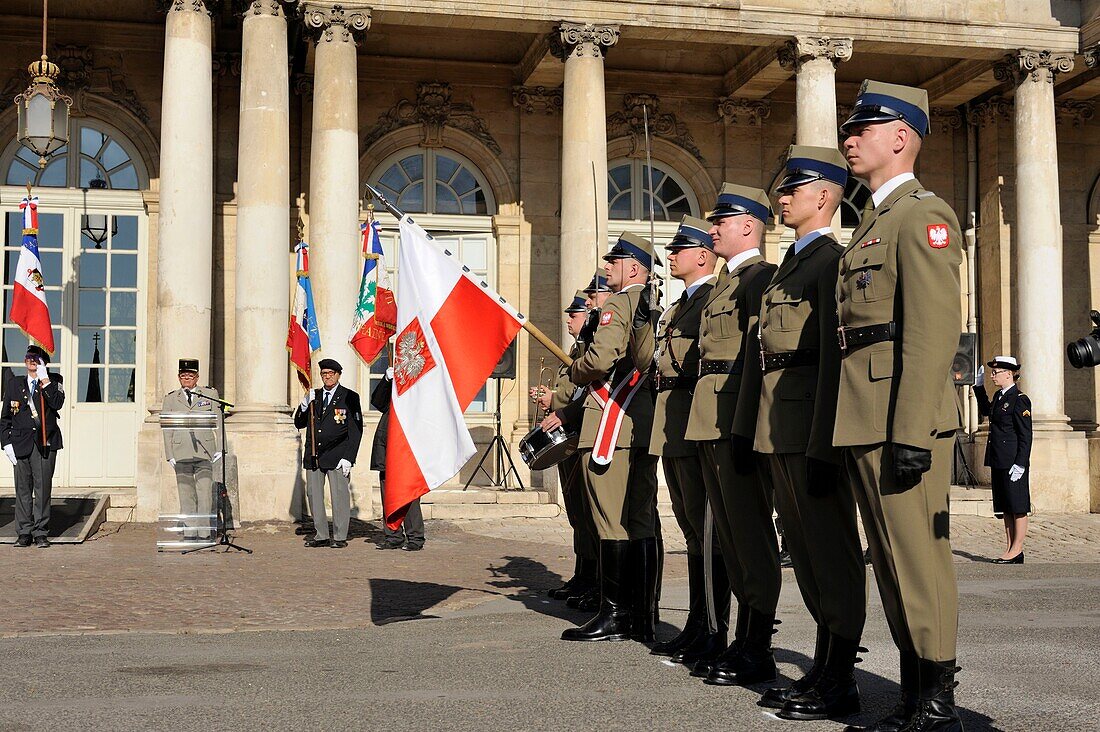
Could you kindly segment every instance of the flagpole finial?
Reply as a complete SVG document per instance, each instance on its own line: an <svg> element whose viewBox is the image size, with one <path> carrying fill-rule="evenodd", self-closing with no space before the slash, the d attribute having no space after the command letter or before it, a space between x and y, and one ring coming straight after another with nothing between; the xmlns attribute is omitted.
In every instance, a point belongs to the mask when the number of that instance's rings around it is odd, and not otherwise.
<svg viewBox="0 0 1100 732"><path fill-rule="evenodd" d="M26 183L26 187L28 199L32 194L32 185L30 180L29 179Z"/></svg>

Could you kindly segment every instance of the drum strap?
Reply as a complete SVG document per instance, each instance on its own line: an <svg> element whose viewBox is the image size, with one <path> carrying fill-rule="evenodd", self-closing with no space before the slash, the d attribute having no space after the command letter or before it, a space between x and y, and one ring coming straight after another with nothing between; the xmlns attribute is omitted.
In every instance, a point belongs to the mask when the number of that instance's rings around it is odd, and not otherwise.
<svg viewBox="0 0 1100 732"><path fill-rule="evenodd" d="M590 385L589 391L602 409L601 419L595 438L592 459L597 465L607 465L611 463L620 429L627 410L634 396L645 384L646 376L635 368L612 390L607 382Z"/></svg>

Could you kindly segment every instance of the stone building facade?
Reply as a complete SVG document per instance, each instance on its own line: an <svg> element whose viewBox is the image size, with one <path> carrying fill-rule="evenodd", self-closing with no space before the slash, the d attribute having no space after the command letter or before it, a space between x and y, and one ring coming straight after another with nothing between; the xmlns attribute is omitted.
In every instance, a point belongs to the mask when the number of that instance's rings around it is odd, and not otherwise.
<svg viewBox="0 0 1100 732"><path fill-rule="evenodd" d="M288 415L301 396L284 354L296 232L309 241L324 349L345 365L344 381L366 393L384 364L362 367L346 344L361 268L359 224L368 217L363 183L377 183L544 330L560 338L561 305L591 274L600 244L627 228L649 235L645 130L650 133L656 240L666 242L682 213L703 214L723 181L770 187L789 143L834 145L838 126L864 77L922 86L929 92L934 128L922 151L918 177L953 205L970 239L961 329L978 332L982 360L1003 352L1018 354L1035 408L1033 499L1038 510L1100 511L1099 381L1094 371L1069 368L1063 344L1088 332L1088 310L1100 296L1100 0L925 0L834 0L827 15L808 0L741 1L381 2L298 0L58 0L50 5L49 56L62 67L61 85L74 100L70 145L43 170L16 143L13 98L28 82L25 65L39 56L40 6L36 0L9 0L0 12L0 210L5 214L6 291L18 246L11 222L28 179L42 198L44 266L60 350L57 364L71 386L59 483L75 490L136 490L138 519L155 517L157 486L169 479L156 423L161 396L174 387L177 358L198 357L206 380L237 406L228 424L240 482L239 515L248 520L295 515L301 491L299 442ZM503 381L499 406L512 445L530 428L531 408L523 397L553 356L521 335L517 379ZM498 395L492 382L470 410L469 421L483 441L491 434ZM100 246L79 235L83 213L110 215L111 235ZM855 226L868 191L856 181L837 222L843 233ZM2 336L4 366L18 368L25 340L7 323ZM356 467L356 503L368 515L373 478L364 459ZM968 399L969 461L980 464L983 435ZM775 262L791 237L778 224L768 234L767 255ZM396 228L389 214L376 212L392 248Z"/></svg>

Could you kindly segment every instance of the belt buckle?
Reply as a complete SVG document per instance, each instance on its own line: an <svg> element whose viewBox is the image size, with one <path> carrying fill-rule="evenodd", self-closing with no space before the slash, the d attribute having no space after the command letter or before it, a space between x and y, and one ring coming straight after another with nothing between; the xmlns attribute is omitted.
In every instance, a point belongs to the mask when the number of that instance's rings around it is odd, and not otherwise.
<svg viewBox="0 0 1100 732"><path fill-rule="evenodd" d="M838 340L840 348L842 352L846 352L848 349L846 334L846 326L841 326L837 328L838 334Z"/></svg>
<svg viewBox="0 0 1100 732"><path fill-rule="evenodd" d="M762 349L760 352L760 362L762 371L767 371L767 359L768 353Z"/></svg>

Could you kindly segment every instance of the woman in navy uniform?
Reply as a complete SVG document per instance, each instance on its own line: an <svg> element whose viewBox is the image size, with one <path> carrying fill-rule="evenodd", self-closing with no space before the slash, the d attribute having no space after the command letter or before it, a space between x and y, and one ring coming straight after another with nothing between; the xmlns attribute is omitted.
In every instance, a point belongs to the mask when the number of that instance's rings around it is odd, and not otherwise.
<svg viewBox="0 0 1100 732"><path fill-rule="evenodd" d="M991 561L998 564L1022 564L1024 560L1023 542L1027 532L1030 497L1028 472L1032 438L1031 400L1022 393L1016 383L1020 377L1020 363L1012 356L996 356L988 365L993 383L1000 388L990 401L983 386L984 376L980 371L975 390L980 416L989 418L989 439L986 450L985 465L991 468L994 512L1005 521L1007 548L1001 556Z"/></svg>

